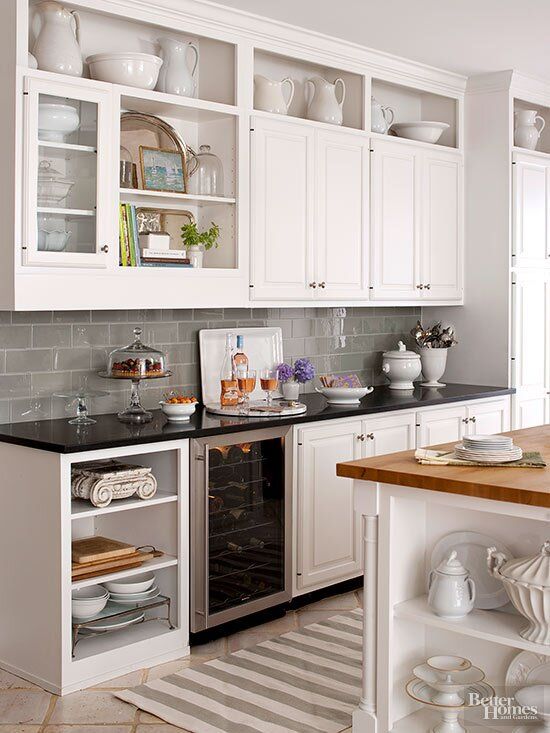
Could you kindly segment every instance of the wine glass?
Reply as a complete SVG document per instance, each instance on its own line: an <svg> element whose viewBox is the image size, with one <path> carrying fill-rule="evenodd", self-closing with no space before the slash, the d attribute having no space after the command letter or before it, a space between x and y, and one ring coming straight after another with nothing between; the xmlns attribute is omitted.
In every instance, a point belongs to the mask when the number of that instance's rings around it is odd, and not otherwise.
<svg viewBox="0 0 550 733"><path fill-rule="evenodd" d="M261 387L266 393L266 401L268 406L270 407L273 401L272 394L278 387L278 373L276 369L263 369L260 374L260 381Z"/></svg>
<svg viewBox="0 0 550 733"><path fill-rule="evenodd" d="M256 384L256 371L254 370L238 371L238 387L243 396L242 407L242 413L245 414L249 411L249 407L250 399L249 394L254 391Z"/></svg>

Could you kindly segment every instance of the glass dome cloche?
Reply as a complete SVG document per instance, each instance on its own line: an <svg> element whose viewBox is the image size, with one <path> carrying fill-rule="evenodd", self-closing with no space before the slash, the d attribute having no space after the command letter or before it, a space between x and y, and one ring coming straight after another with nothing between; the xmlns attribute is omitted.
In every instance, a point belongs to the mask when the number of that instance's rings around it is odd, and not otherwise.
<svg viewBox="0 0 550 733"><path fill-rule="evenodd" d="M159 378L169 375L166 365L166 357L164 353L144 344L141 339L142 329L134 328L134 341L126 347L116 349L110 353L107 369L107 373L114 378L122 378L138 380L142 379Z"/></svg>

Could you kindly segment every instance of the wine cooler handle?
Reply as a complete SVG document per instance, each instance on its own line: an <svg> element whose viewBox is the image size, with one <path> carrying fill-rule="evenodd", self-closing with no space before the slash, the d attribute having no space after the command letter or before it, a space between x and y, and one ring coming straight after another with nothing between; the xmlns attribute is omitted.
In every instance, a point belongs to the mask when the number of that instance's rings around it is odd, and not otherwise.
<svg viewBox="0 0 550 733"><path fill-rule="evenodd" d="M203 571L204 587L204 595L203 599L204 607L204 614L205 624L208 617L209 603L209 447L206 443L204 446L204 482L203 486L204 492L204 500L205 504L204 509L204 550L204 567Z"/></svg>

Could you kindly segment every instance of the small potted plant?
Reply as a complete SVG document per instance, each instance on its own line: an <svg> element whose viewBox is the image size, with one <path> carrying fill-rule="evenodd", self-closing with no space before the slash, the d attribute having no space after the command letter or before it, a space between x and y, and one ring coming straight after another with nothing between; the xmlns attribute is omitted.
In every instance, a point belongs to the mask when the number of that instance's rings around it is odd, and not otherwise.
<svg viewBox="0 0 550 733"><path fill-rule="evenodd" d="M309 359L305 358L300 358L295 361L293 365L286 363L279 364L277 368L278 378L282 385L282 393L286 400L298 400L300 389L300 385L312 380L315 376L315 368Z"/></svg>
<svg viewBox="0 0 550 733"><path fill-rule="evenodd" d="M218 248L219 242L220 229L218 225L213 222L209 229L199 232L196 222L192 222L181 226L181 237L189 258L193 267L198 268L202 267L204 252L214 248Z"/></svg>

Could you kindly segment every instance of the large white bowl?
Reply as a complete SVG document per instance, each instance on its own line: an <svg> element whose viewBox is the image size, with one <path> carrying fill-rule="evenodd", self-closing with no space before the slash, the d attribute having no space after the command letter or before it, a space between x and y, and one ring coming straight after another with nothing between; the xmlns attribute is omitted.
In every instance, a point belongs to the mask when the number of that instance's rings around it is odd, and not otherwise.
<svg viewBox="0 0 550 733"><path fill-rule="evenodd" d="M117 53L103 53L90 56L86 59L93 79L123 85L146 89L154 89L157 83L158 77L163 61L160 57L149 54L132 52L121 52Z"/></svg>
<svg viewBox="0 0 550 733"><path fill-rule="evenodd" d="M436 143L440 138L443 133L450 125L446 123L431 121L418 121L414 122L407 122L393 123L390 129L399 137L430 143Z"/></svg>
<svg viewBox="0 0 550 733"><path fill-rule="evenodd" d="M160 401L159 403L164 414L170 422L185 422L189 421L191 416L195 411L198 403L168 403L164 401Z"/></svg>
<svg viewBox="0 0 550 733"><path fill-rule="evenodd" d="M70 105L58 103L48 103L40 102L38 109L38 117L39 139L46 141L64 142L67 136L76 131L80 124L79 114L76 108Z"/></svg>
<svg viewBox="0 0 550 733"><path fill-rule="evenodd" d="M137 593L144 592L151 588L155 581L155 576L153 572L146 573L129 577L119 581L113 581L105 582L104 585L109 592L122 595L133 593Z"/></svg>
<svg viewBox="0 0 550 733"><path fill-rule="evenodd" d="M359 388L345 387L315 387L316 391L324 396L327 400L329 404L338 405L351 405L358 404L363 397L373 391L374 387L363 387Z"/></svg>
<svg viewBox="0 0 550 733"><path fill-rule="evenodd" d="M104 609L109 599L109 593L102 586L97 585L86 587L72 592L72 616L79 619L91 618Z"/></svg>

